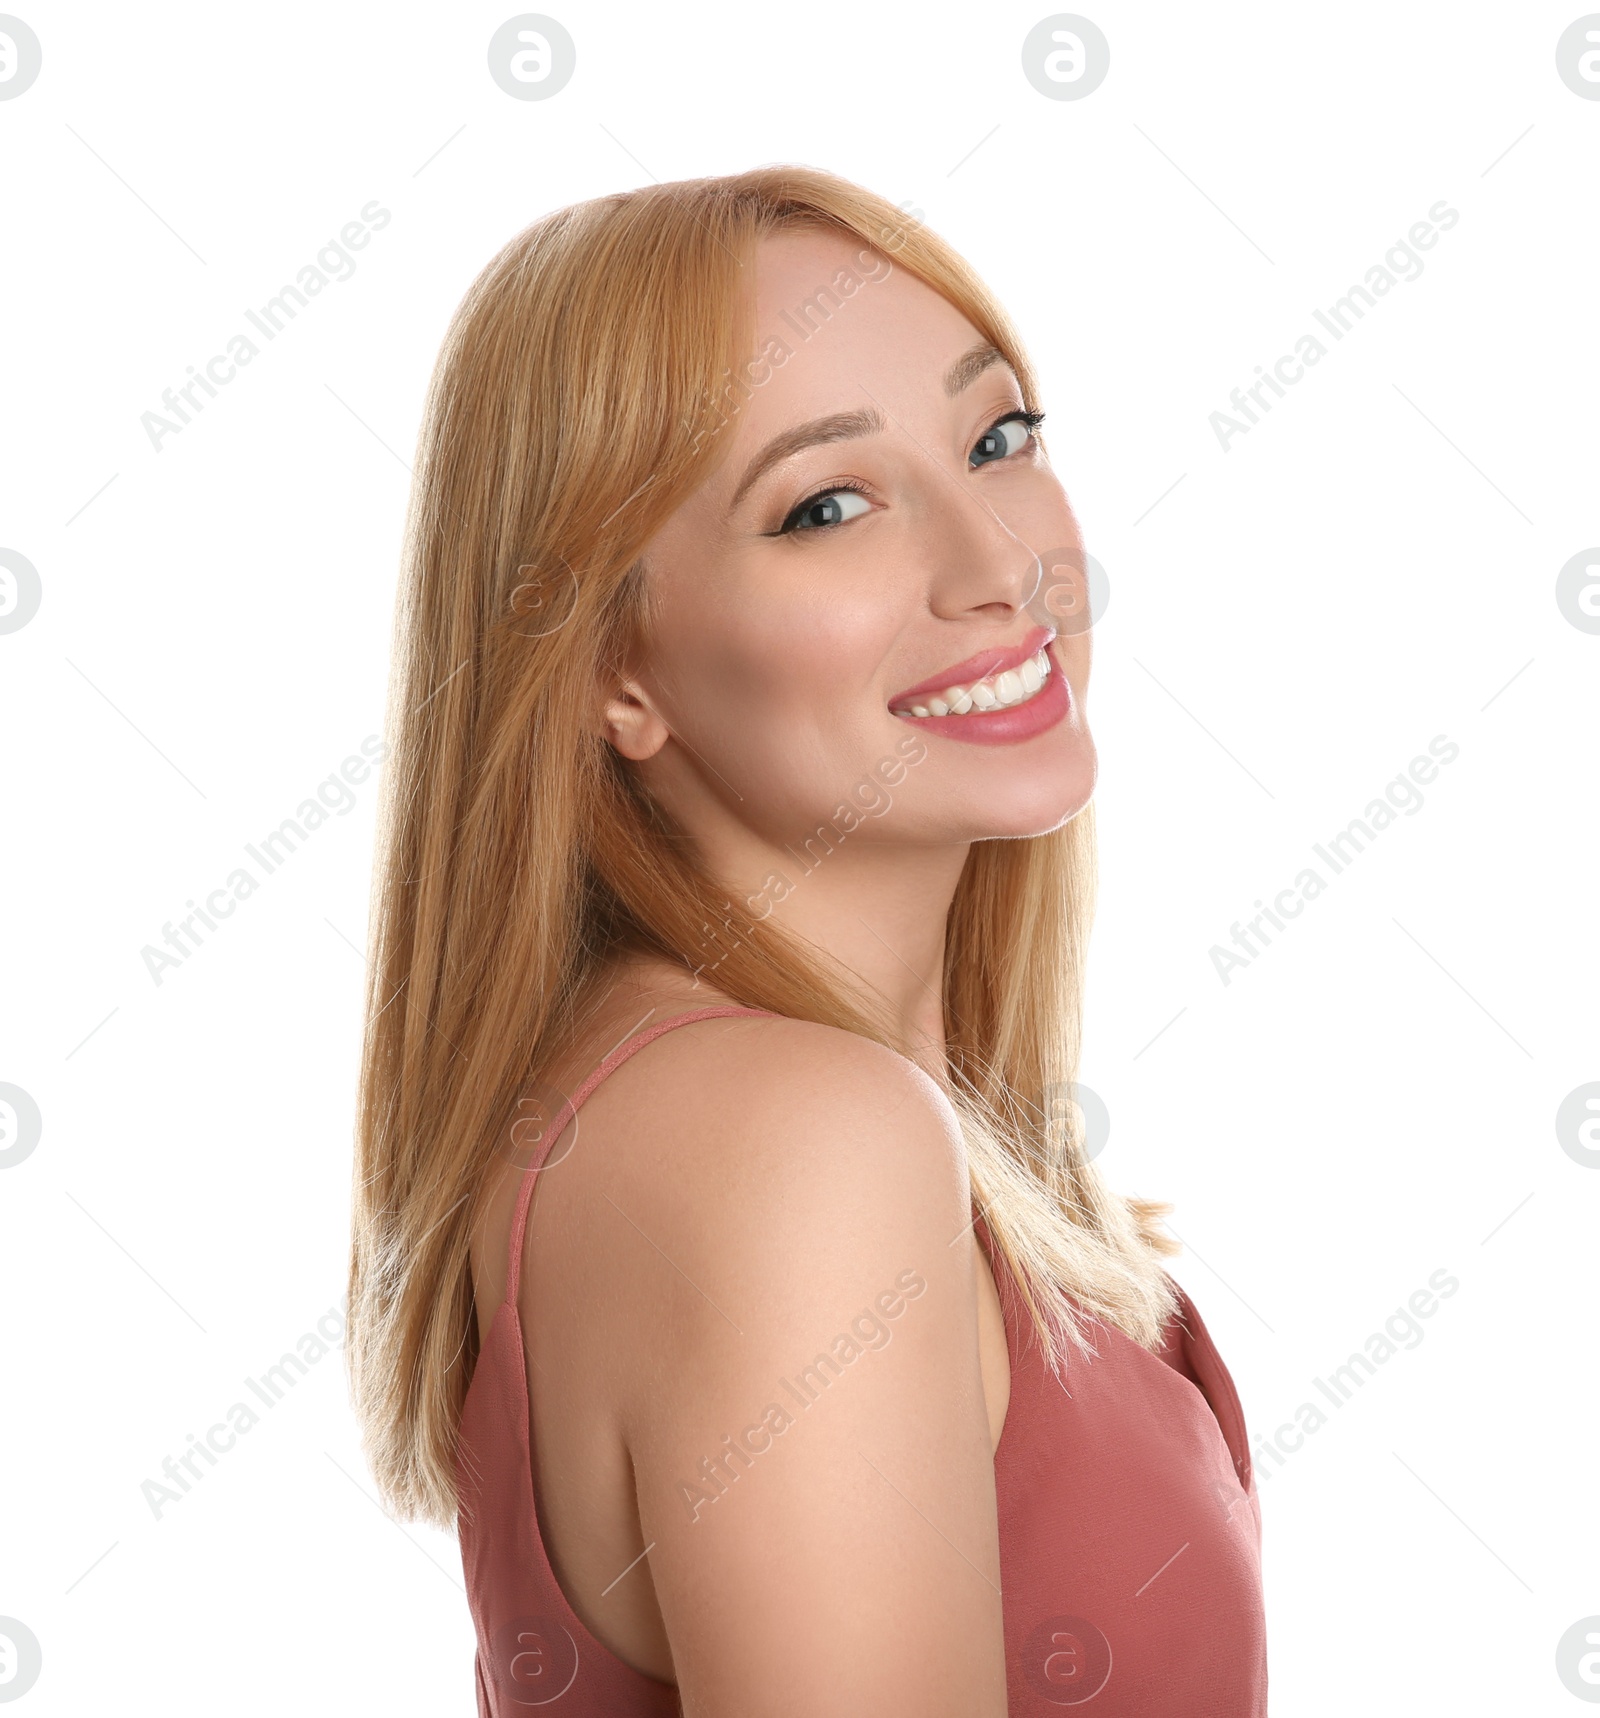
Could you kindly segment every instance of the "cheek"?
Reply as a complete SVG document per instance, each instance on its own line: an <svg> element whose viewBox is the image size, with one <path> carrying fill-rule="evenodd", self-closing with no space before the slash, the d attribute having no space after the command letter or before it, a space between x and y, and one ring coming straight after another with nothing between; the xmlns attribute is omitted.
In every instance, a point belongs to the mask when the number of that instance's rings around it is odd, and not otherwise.
<svg viewBox="0 0 1600 1718"><path fill-rule="evenodd" d="M897 633L894 618L860 596L845 599L822 578L806 574L781 581L765 580L761 590L731 590L717 606L686 614L663 643L662 661L673 663L680 700L698 709L715 709L720 716L737 715L756 729L763 714L822 731L856 728L876 716L882 665Z"/></svg>
<svg viewBox="0 0 1600 1718"><path fill-rule="evenodd" d="M1078 690L1087 682L1091 660L1091 631L1086 628L1078 633L1061 632L1051 646L1053 656L1064 671L1070 687Z"/></svg>

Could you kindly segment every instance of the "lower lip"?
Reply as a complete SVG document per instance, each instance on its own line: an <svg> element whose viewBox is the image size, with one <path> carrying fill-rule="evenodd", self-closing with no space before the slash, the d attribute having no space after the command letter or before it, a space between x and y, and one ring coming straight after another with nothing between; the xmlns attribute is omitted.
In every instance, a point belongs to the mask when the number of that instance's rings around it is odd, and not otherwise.
<svg viewBox="0 0 1600 1718"><path fill-rule="evenodd" d="M1021 743L1053 727L1065 718L1070 708L1070 697L1065 675L1051 653L1052 672L1038 694L1023 703L998 711L941 717L899 717L920 730L978 745L1007 745Z"/></svg>

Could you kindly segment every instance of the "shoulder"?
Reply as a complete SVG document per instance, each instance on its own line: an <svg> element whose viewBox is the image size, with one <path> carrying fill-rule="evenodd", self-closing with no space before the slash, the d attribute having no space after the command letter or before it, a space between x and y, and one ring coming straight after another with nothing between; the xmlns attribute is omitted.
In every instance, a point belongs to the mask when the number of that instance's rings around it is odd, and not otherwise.
<svg viewBox="0 0 1600 1718"><path fill-rule="evenodd" d="M639 1522L686 1709L733 1713L769 1709L775 1685L806 1710L824 1710L848 1686L854 1709L1003 1711L1003 1639L991 1433L984 1391L968 1173L957 1118L937 1083L913 1063L871 1040L809 1022L742 1017L682 1026L631 1060L591 1140L595 1167L617 1149L610 1176L617 1212L601 1312L617 1428L627 1451ZM923 1503L926 1498L962 1557L930 1555Z"/></svg>
<svg viewBox="0 0 1600 1718"><path fill-rule="evenodd" d="M785 1201L852 1185L862 1195L895 1193L908 1178L936 1201L942 1196L964 1212L969 1188L965 1148L955 1111L935 1080L915 1063L875 1041L825 1025L778 1017L718 1017L677 1027L616 1072L595 1095L596 1117L648 1114L648 1130L630 1129L625 1151L638 1186L647 1190L664 1171L691 1197L716 1197L723 1206L782 1222Z"/></svg>
<svg viewBox="0 0 1600 1718"><path fill-rule="evenodd" d="M906 1276L930 1285L929 1305L941 1307L961 1326L977 1318L971 1247L959 1244L972 1222L970 1180L959 1123L945 1094L926 1072L881 1044L835 1028L789 1019L746 1016L710 1019L677 1027L618 1068L582 1107L579 1135L540 1195L548 1237L573 1270L572 1283L615 1345L617 1359L714 1350L729 1331L761 1326L780 1348L788 1335L804 1344L829 1309L859 1310Z"/></svg>
<svg viewBox="0 0 1600 1718"><path fill-rule="evenodd" d="M907 1119L934 1123L960 1137L953 1110L935 1080L914 1062L874 1040L830 1026L778 1016L746 1015L712 1018L674 1028L654 1048L657 1072L662 1081L701 1093L709 1104L727 1098L779 1107L796 1104L830 1111L862 1100L908 1112Z"/></svg>

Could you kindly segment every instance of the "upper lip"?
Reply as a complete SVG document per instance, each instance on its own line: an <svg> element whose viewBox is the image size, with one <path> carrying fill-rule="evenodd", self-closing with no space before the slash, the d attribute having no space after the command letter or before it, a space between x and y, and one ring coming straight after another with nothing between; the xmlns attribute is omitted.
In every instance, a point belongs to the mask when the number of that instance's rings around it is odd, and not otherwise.
<svg viewBox="0 0 1600 1718"><path fill-rule="evenodd" d="M1054 640L1056 629L1045 626L1035 627L1019 644L985 650L951 666L895 695L890 701L891 705L898 704L919 695L940 692L951 686L966 686L999 673L1018 667Z"/></svg>

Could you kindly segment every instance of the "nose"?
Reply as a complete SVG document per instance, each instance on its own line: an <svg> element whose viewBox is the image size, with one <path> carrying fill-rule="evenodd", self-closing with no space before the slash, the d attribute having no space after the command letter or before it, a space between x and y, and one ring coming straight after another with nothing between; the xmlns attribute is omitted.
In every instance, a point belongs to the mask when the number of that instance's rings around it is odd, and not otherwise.
<svg viewBox="0 0 1600 1718"><path fill-rule="evenodd" d="M925 516L930 610L941 618L957 619L978 612L1003 621L1036 605L1042 578L1042 545L1034 545L1008 523L988 500L959 477L949 482L949 474L940 471Z"/></svg>

